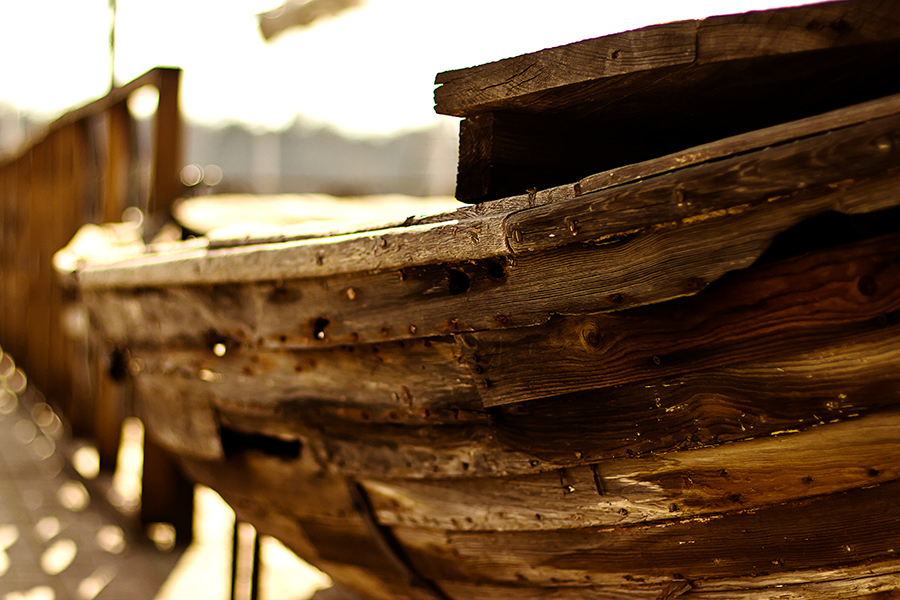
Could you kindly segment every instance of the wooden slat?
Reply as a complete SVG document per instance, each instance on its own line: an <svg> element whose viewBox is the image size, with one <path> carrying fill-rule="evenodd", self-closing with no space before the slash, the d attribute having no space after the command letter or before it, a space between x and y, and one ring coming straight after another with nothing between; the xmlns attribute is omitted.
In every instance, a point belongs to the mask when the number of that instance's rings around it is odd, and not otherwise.
<svg viewBox="0 0 900 600"><path fill-rule="evenodd" d="M542 326L515 330L478 332L459 336L487 407L496 405L669 376L690 371L809 350L828 340L847 340L888 322L892 314L900 310L900 254L896 253L900 238L895 235L808 255L769 266L762 266L716 283L696 297L652 307L606 315L560 317Z"/></svg>
<svg viewBox="0 0 900 600"><path fill-rule="evenodd" d="M687 374L683 376L500 407L481 413L474 411L433 410L428 416L416 409L385 409L311 403L214 402L221 423L232 430L280 439L302 439L321 462L346 475L374 478L465 478L534 473L624 457L696 448L808 428L893 409L900 384L896 371L899 350L896 327L888 327L857 338L854 342L821 347L814 352ZM180 387L161 380L155 390ZM142 403L156 402L156 395L143 395ZM161 391L161 404L172 392ZM191 396L202 398L199 386ZM179 443L194 444L193 437Z"/></svg>
<svg viewBox="0 0 900 600"><path fill-rule="evenodd" d="M900 27L894 2L869 0L850 2L831 2L793 8L763 11L655 26L584 41L479 66L440 73L436 78L435 102L437 113L459 116L468 116L493 110L562 111L569 107L586 104L586 99L607 106L624 94L652 86L656 80L670 85L673 79L681 79L684 85L697 85L679 71L711 64L744 59L759 59L892 41L900 37ZM621 79L629 85L618 84Z"/></svg>
<svg viewBox="0 0 900 600"><path fill-rule="evenodd" d="M576 195L583 195L710 161L733 156L799 139L824 132L833 131L872 120L900 113L900 96L892 95L844 108L714 141L679 152L588 176L575 184Z"/></svg>
<svg viewBox="0 0 900 600"><path fill-rule="evenodd" d="M364 482L382 523L400 525L462 531L506 531L564 529L590 527L613 527L730 512L753 510L763 506L823 495L900 479L897 463L900 451L896 430L900 422L898 413L884 413L817 427L792 435L784 435L641 458L615 460L515 477L423 480L380 480Z"/></svg>
<svg viewBox="0 0 900 600"><path fill-rule="evenodd" d="M307 351L275 351L229 348L223 357L216 356L211 348L188 350L165 349L157 350L132 350L131 355L139 381L153 380L189 395L208 397L222 403L244 403L261 406L290 402L330 403L352 407L419 413L424 409L438 410L443 408L470 409L480 406L480 400L454 341L448 337L373 345L359 345ZM224 343L218 350L225 351Z"/></svg>
<svg viewBox="0 0 900 600"><path fill-rule="evenodd" d="M662 583L684 579L700 587L708 580L780 575L789 581L794 572L852 566L864 561L890 561L895 564L898 517L892 508L900 483L893 482L798 502L772 506L749 512L729 514L718 518L685 520L656 525L615 528L592 528L526 532L439 532L410 527L394 528L417 567L430 579L466 582L572 586L609 585L628 587L629 578Z"/></svg>
<svg viewBox="0 0 900 600"><path fill-rule="evenodd" d="M10 332L11 325L12 295L14 276L13 254L15 230L14 222L15 216L16 177L15 163L0 167L0 344L9 344L12 340Z"/></svg>
<svg viewBox="0 0 900 600"><path fill-rule="evenodd" d="M857 183L798 204L775 203L646 233L611 245L576 244L541 252L530 252L514 258L382 271L375 273L247 285L185 286L85 292L86 303L94 309L107 335L118 343L203 345L216 336L253 346L303 348L405 339L470 331L497 330L546 324L549 314L579 314L616 311L693 295L729 271L745 268L763 254L777 234L804 219L836 207L850 211L877 209L898 202L889 181Z"/></svg>
<svg viewBox="0 0 900 600"><path fill-rule="evenodd" d="M836 190L843 192L855 184L890 176L898 165L900 141L900 116L888 116L843 129L839 132L814 136L754 152L677 171L640 183L605 190L562 204L537 207L517 212L506 221L505 228L511 248L516 252L559 246L567 243L610 239L652 227L664 227L744 211L756 205L776 206L783 203L800 204L824 197ZM854 206L871 203L867 195L835 198L830 208L850 212Z"/></svg>
<svg viewBox="0 0 900 600"><path fill-rule="evenodd" d="M153 176L149 214L154 215L166 215L170 213L172 204L181 194L180 173L182 166L182 140L183 130L179 108L179 94L181 71L177 69L159 69L157 85L159 96L155 127L155 138L153 164Z"/></svg>
<svg viewBox="0 0 900 600"><path fill-rule="evenodd" d="M457 198L467 202L481 202L531 188L559 184L605 170L617 168L733 135L794 120L900 91L900 84L883 75L883 70L900 59L900 28L895 5L871 0L842 2L721 17L679 24L696 28L696 61L673 67L643 69L615 75L602 74L603 66L618 62L610 57L595 57L583 64L569 56L591 55L593 45L612 44L619 38L654 28L586 41L439 76L450 78L435 94L439 112L448 94L450 104L468 94L471 104L449 111L468 117L461 125ZM531 80L520 83L516 74L505 71L514 64L526 69L525 73L541 83L543 69L553 74L546 86L532 89ZM495 96L496 90L506 90L506 96ZM592 68L597 75L583 79ZM554 164L559 158L563 169Z"/></svg>
<svg viewBox="0 0 900 600"><path fill-rule="evenodd" d="M547 101L541 102L541 95L553 90L574 84L584 84L616 76L628 77L631 84L635 85L634 74L658 69L664 71L673 67L692 63L696 57L695 22L683 21L626 32L507 59L486 65L441 73L436 76L435 109L439 114L467 116L499 108L527 106L534 111L549 107ZM558 94L552 98L553 105L559 105L560 99Z"/></svg>
<svg viewBox="0 0 900 600"><path fill-rule="evenodd" d="M638 578L626 584L603 586L561 587L552 584L547 587L531 587L519 585L493 585L439 581L439 585L456 600L490 598L494 600L592 600L698 598L733 600L806 600L810 598L831 598L845 600L888 600L896 597L897 566L891 560L883 563L858 565L838 569L797 571L785 576L758 576L750 580L724 582L688 582L678 580L667 583L640 583Z"/></svg>

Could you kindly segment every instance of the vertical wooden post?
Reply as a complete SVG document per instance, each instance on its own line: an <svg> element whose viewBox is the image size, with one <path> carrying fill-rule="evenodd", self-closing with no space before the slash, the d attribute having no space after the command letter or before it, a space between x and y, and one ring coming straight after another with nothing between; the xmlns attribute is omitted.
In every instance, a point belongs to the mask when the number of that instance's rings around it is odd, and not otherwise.
<svg viewBox="0 0 900 600"><path fill-rule="evenodd" d="M182 166L182 124L179 106L180 69L159 69L159 98L156 116L154 159L154 170L150 203L148 213L161 218L169 213L173 202L180 196L180 170Z"/></svg>
<svg viewBox="0 0 900 600"><path fill-rule="evenodd" d="M13 251L13 282L11 296L12 309L10 322L12 343L9 349L18 363L27 360L27 308L29 284L29 255L31 240L29 234L29 215L31 207L31 161L33 152L30 150L16 161L16 186L14 227L15 231Z"/></svg>
<svg viewBox="0 0 900 600"><path fill-rule="evenodd" d="M144 456L142 480L142 491L140 520L145 529L150 523L162 522L172 524L176 531L176 545L183 546L189 544L193 534L192 524L194 495L193 485L183 474L174 462L173 458L154 441L149 433L145 431L144 440Z"/></svg>
<svg viewBox="0 0 900 600"><path fill-rule="evenodd" d="M152 186L148 212L148 216L157 220L167 217L174 202L180 194L180 171L182 164L182 124L179 106L180 69L158 69L158 88L159 96L155 127ZM142 523L167 522L175 526L177 540L181 543L188 543L192 537L193 486L184 476L172 458L154 442L149 435L144 435L144 482L142 495L141 516Z"/></svg>
<svg viewBox="0 0 900 600"><path fill-rule="evenodd" d="M110 363L116 359L115 349L107 347L103 341L98 340L93 345L92 362L95 385L94 420L94 435L100 458L101 469L110 472L115 470L124 416L125 394L121 382L113 380L109 372L117 366ZM123 100L112 105L105 113L106 131L102 175L101 219L105 222L120 222L128 200L128 180L132 157L132 140L131 119L126 102Z"/></svg>
<svg viewBox="0 0 900 600"><path fill-rule="evenodd" d="M0 167L0 347L7 343L9 321L10 289L11 285L10 276L12 272L9 257L10 240L12 229L10 221L11 207L13 205L15 192L14 169L12 165L7 164Z"/></svg>

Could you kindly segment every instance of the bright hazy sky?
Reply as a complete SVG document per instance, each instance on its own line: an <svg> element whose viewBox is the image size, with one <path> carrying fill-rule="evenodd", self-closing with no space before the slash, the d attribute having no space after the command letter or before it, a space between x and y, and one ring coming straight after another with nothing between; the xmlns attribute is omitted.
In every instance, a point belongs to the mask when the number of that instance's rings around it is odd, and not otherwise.
<svg viewBox="0 0 900 600"><path fill-rule="evenodd" d="M115 76L122 83L159 64L183 67L182 108L188 118L205 123L236 121L277 129L289 125L298 113L315 123L328 123L350 134L385 133L428 125L436 120L433 110L433 83L436 72L471 66L548 47L661 22L805 3L801 0L449 0L368 0L368 4L306 29L296 29L267 43L260 36L255 15L281 4L281 0L118 0ZM107 0L0 0L0 101L49 117L105 93L110 80L108 34L111 18Z"/></svg>

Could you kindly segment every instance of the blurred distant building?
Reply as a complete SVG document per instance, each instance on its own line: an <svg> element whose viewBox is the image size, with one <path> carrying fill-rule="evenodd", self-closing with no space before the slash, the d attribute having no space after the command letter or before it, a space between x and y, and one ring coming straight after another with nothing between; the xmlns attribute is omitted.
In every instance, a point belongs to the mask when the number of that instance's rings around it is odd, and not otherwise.
<svg viewBox="0 0 900 600"><path fill-rule="evenodd" d="M223 128L189 125L186 137L186 162L200 166L215 165L221 169L221 191L265 193L292 193L315 192L344 196L386 193L400 193L419 196L438 195L454 195L458 134L454 123L441 123L429 129L410 132L392 137L359 139L345 137L327 128L311 128L299 122L282 132L255 132L243 126L231 125Z"/></svg>

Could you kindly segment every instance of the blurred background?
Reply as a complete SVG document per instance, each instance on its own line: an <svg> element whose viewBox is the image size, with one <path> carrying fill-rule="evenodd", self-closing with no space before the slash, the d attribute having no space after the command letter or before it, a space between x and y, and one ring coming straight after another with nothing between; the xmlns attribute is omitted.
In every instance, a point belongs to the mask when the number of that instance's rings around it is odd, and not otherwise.
<svg viewBox="0 0 900 600"><path fill-rule="evenodd" d="M124 83L157 66L182 67L181 108L186 124L185 163L198 165L210 181L236 191L264 193L315 192L350 195L392 192L419 195L452 195L455 175L457 120L433 114L434 74L655 23L786 5L784 0L714 0L603 2L592 0L457 0L451 3L415 0L317 1L325 6L305 19L311 23L282 30L267 41L261 33L258 13L278 14L278 0L44 0L40 2L0 2L0 55L6 57L0 70L0 155L13 152L34 129L70 108L106 94L111 82ZM138 118L147 118L156 106L152 88L130 98L129 107ZM114 57L110 37L115 23Z"/></svg>

